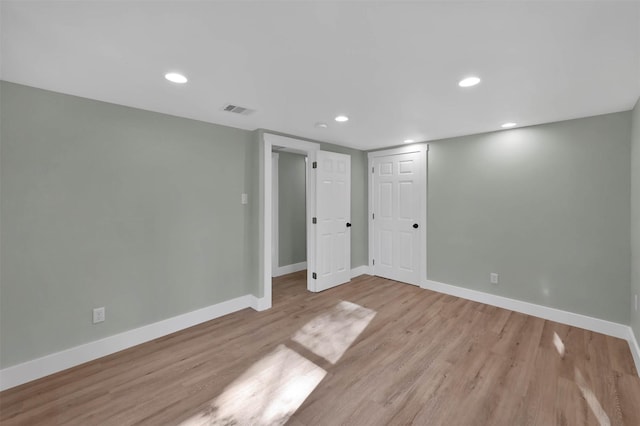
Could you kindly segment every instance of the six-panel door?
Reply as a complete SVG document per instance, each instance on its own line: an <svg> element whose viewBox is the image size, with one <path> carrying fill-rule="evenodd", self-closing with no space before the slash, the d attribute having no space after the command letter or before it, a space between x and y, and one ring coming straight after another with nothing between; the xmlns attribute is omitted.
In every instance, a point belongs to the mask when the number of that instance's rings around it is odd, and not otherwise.
<svg viewBox="0 0 640 426"><path fill-rule="evenodd" d="M320 151L317 155L317 176L316 180L317 190L317 224L311 226L316 226L317 231L316 238L316 253L317 257L316 268L317 277L316 292L350 281L351 271L351 243L350 220L351 180L351 159L349 155Z"/></svg>
<svg viewBox="0 0 640 426"><path fill-rule="evenodd" d="M419 285L420 281L421 256L420 237L424 227L420 216L423 186L420 180L421 152L375 157L373 164L374 170L373 176L374 232L374 271L376 275L408 283Z"/></svg>

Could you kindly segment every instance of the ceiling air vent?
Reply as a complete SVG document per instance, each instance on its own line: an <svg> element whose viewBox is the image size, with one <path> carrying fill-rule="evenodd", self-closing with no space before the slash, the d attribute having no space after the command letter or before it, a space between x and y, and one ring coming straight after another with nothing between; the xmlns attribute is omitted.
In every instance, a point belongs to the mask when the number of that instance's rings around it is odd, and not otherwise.
<svg viewBox="0 0 640 426"><path fill-rule="evenodd" d="M248 115L254 112L254 110L247 108L231 104L227 104L222 107L223 111L225 111L243 115Z"/></svg>

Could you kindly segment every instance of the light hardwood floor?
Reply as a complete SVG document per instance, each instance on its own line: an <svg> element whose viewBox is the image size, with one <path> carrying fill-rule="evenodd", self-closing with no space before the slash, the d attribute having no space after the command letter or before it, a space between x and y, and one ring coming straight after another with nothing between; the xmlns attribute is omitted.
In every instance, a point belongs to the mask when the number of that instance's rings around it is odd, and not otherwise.
<svg viewBox="0 0 640 426"><path fill-rule="evenodd" d="M273 309L261 313L247 309L1 393L0 398L0 423L5 424L149 425L202 424L381 425L415 424L420 425L640 425L640 383L626 341L376 277L362 276L345 285L315 295L305 291L304 271L275 279Z"/></svg>

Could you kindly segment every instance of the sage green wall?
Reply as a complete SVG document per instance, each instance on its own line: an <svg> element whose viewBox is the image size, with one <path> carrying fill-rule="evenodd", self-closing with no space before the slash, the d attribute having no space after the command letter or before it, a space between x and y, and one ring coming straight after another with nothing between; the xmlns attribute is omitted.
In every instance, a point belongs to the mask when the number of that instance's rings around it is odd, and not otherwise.
<svg viewBox="0 0 640 426"><path fill-rule="evenodd" d="M278 163L278 265L285 266L307 261L306 249L306 157L298 154L280 152Z"/></svg>
<svg viewBox="0 0 640 426"><path fill-rule="evenodd" d="M630 265L630 167L631 113L625 112L491 133L429 142L428 191L428 279L539 304L625 324L629 323ZM490 284L488 275L494 271L501 277L498 285Z"/></svg>
<svg viewBox="0 0 640 426"><path fill-rule="evenodd" d="M257 139L252 132L154 113L3 82L0 86L1 189L0 366L5 367L256 291L257 285L257 184ZM92 307L106 306L106 323L91 324ZM239 195L250 191L250 203L242 206Z"/></svg>
<svg viewBox="0 0 640 426"><path fill-rule="evenodd" d="M640 98L632 112L632 119L633 123L632 127L631 170L631 245L632 259L631 300L633 304L633 295L640 297ZM630 323L637 339L640 343L640 311L631 310L631 319Z"/></svg>

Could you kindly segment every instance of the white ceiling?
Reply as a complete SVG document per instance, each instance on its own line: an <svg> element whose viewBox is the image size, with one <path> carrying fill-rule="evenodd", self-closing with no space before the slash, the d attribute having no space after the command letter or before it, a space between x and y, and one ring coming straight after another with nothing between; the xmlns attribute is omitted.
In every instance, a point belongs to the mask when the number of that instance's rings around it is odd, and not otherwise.
<svg viewBox="0 0 640 426"><path fill-rule="evenodd" d="M396 145L409 138L419 141L497 130L506 120L529 125L631 109L640 95L640 2L543 2L535 1L503 2L290 2L68 1L3 1L1 13L1 78L8 81L139 108L248 129L264 128L364 149ZM226 102L258 110L244 117L220 110ZM182 71L190 80L185 86L168 83L163 77L168 71ZM458 88L460 78L474 74L482 78L481 85L466 89ZM340 124L332 120L338 113L350 116L350 122ZM327 130L313 127L318 120L329 123Z"/></svg>

